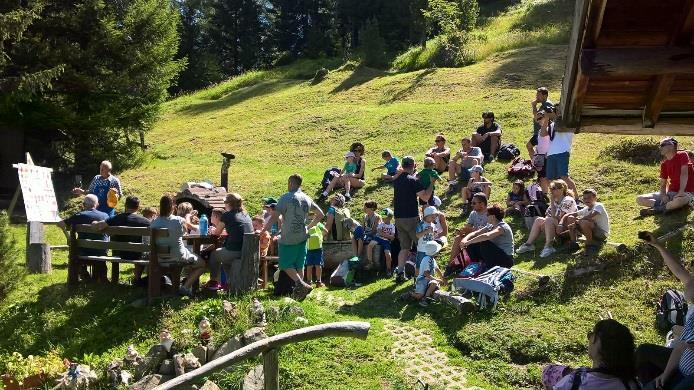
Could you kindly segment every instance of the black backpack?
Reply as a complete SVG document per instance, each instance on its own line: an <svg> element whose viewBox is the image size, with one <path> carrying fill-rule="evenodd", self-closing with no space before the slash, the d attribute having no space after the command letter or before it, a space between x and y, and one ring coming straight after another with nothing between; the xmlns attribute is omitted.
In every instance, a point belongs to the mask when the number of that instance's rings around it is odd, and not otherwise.
<svg viewBox="0 0 694 390"><path fill-rule="evenodd" d="M513 144L505 144L500 147L497 153L497 159L506 161L510 161L521 155L521 153L517 146Z"/></svg>
<svg viewBox="0 0 694 390"><path fill-rule="evenodd" d="M277 272L279 272L278 280L274 282L274 289L273 294L276 296L286 296L291 295L295 286L294 282L288 275L285 271L281 270Z"/></svg>
<svg viewBox="0 0 694 390"><path fill-rule="evenodd" d="M685 318L688 310L688 306L684 297L683 293L672 289L668 289L661 298L656 307L656 320L659 328L664 331L670 330L675 325L683 326L685 322Z"/></svg>
<svg viewBox="0 0 694 390"><path fill-rule="evenodd" d="M335 173L339 174L340 173L340 169L336 167L331 167L324 172L324 174L323 178L321 182L321 186L322 190L325 190L333 179Z"/></svg>

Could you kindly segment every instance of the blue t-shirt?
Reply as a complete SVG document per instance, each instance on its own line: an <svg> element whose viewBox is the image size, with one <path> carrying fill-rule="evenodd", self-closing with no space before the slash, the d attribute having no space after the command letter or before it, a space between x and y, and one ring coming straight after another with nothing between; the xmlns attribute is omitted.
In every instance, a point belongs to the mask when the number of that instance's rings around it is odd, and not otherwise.
<svg viewBox="0 0 694 390"><path fill-rule="evenodd" d="M397 173L397 169L399 165L399 160L394 156L392 156L390 160L387 161L384 165L387 171L387 175L392 176L396 174Z"/></svg>
<svg viewBox="0 0 694 390"><path fill-rule="evenodd" d="M75 225L90 224L95 221L105 221L109 218L109 214L93 209L91 210L87 210L81 211L68 218L64 221L66 225L70 226L71 229L74 229ZM80 255L85 256L106 256L106 250L86 248L80 248ZM108 237L104 234L90 233L79 233L77 238L82 239L101 240L106 241Z"/></svg>
<svg viewBox="0 0 694 390"><path fill-rule="evenodd" d="M98 205L97 210L105 213L112 217L115 216L115 208L108 207L107 199L110 188L116 188L119 197L122 197L122 192L119 179L112 175L104 179L101 175L96 175L91 182L87 192L97 196L99 204Z"/></svg>

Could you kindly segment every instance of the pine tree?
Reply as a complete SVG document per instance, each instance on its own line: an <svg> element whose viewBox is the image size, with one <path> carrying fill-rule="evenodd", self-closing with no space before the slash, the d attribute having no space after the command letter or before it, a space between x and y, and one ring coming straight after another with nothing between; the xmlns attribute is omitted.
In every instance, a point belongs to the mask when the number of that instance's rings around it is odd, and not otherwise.
<svg viewBox="0 0 694 390"><path fill-rule="evenodd" d="M18 284L20 283L25 273L20 261L20 252L17 250L15 241L9 229L9 219L6 212L2 211L0 214L0 301L5 298L10 291Z"/></svg>
<svg viewBox="0 0 694 390"><path fill-rule="evenodd" d="M264 31L262 27L260 18L262 11L260 4L255 0L217 0L214 5L214 14L212 21L211 32L222 69L229 75L234 75L254 68L261 64L262 38Z"/></svg>
<svg viewBox="0 0 694 390"><path fill-rule="evenodd" d="M369 19L364 25L360 34L362 38L363 43L360 48L363 56L363 61L364 65L375 67L379 67L385 65L386 61L385 52L385 40L381 37L378 22L376 19Z"/></svg>

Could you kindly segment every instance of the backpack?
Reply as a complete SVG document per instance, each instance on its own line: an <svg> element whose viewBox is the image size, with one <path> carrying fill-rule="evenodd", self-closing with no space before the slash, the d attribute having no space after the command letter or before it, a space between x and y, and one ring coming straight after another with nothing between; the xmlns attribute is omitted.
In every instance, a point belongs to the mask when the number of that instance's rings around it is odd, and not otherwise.
<svg viewBox="0 0 694 390"><path fill-rule="evenodd" d="M324 191L328 186L332 180L335 175L340 173L340 169L337 167L331 167L324 172L324 174L323 178L321 182L321 190Z"/></svg>
<svg viewBox="0 0 694 390"><path fill-rule="evenodd" d="M336 207L335 214L332 229L332 239L336 241L351 241L352 235L350 230L345 222L351 218L351 214L348 208L343 208L337 209Z"/></svg>
<svg viewBox="0 0 694 390"><path fill-rule="evenodd" d="M359 265L360 261L358 257L352 257L352 258L342 261L339 265L337 269L331 274L330 278L330 282L331 286L343 287L347 287L351 285L354 280L354 276Z"/></svg>
<svg viewBox="0 0 694 390"><path fill-rule="evenodd" d="M408 279L418 276L416 274L416 253L411 251L410 252L406 260L405 266L404 269L404 276Z"/></svg>
<svg viewBox="0 0 694 390"><path fill-rule="evenodd" d="M513 144L505 144L500 147L497 153L497 159L506 161L510 161L519 156L521 153L517 146Z"/></svg>
<svg viewBox="0 0 694 390"><path fill-rule="evenodd" d="M656 307L656 319L658 327L663 330L669 330L675 325L684 325L686 315L688 310L688 306L683 294L676 290L668 289L661 298Z"/></svg>
<svg viewBox="0 0 694 390"><path fill-rule="evenodd" d="M516 157L509 166L507 171L508 175L513 177L522 179L532 177L536 171L531 161L529 160L523 159L520 157Z"/></svg>
<svg viewBox="0 0 694 390"><path fill-rule="evenodd" d="M494 309L498 302L500 294L507 293L512 287L514 278L510 269L502 267L496 266L474 278L469 279L463 278L456 278L453 283L454 288L463 292L468 292L475 296L480 309L484 309L490 307Z"/></svg>
<svg viewBox="0 0 694 390"><path fill-rule="evenodd" d="M295 285L294 281L290 278L286 272L282 270L277 270L277 276L274 281L273 286L274 287L273 292L274 296L287 296L292 294Z"/></svg>
<svg viewBox="0 0 694 390"><path fill-rule="evenodd" d="M446 267L444 274L445 277L448 277L459 274L465 270L467 266L471 264L472 262L466 250L462 250Z"/></svg>

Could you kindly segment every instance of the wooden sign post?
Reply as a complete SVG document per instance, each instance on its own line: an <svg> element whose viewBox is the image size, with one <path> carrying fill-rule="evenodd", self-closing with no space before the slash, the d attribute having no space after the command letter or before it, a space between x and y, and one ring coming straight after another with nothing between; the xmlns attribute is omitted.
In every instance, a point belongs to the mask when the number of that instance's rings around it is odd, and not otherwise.
<svg viewBox="0 0 694 390"><path fill-rule="evenodd" d="M57 202L51 178L52 169L43 167L35 166L29 153L26 153L26 164L14 164L13 168L17 168L27 216L26 245L26 261L29 271L35 273L48 273L52 272L50 246L45 240L44 223L55 223L59 221Z"/></svg>

